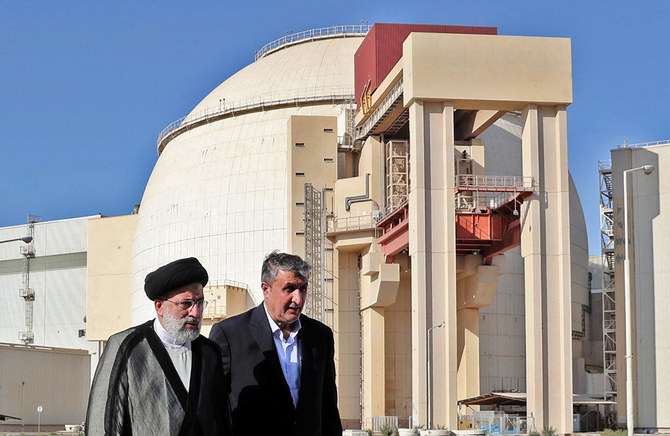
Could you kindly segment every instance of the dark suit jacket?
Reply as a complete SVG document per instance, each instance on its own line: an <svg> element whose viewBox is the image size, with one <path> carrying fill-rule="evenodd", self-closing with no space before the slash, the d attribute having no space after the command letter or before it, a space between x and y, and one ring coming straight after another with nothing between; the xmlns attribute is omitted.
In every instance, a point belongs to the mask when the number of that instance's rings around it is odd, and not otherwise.
<svg viewBox="0 0 670 436"><path fill-rule="evenodd" d="M253 434L265 434L295 436L341 436L342 428L337 405L334 360L334 344L332 331L325 325L304 315L300 316L301 326L298 336L301 357L301 378L298 405L294 407L289 388L282 372L265 309L262 304L257 307L237 316L223 320L212 327L210 338L221 347L225 382L227 387L232 415L233 436Z"/></svg>

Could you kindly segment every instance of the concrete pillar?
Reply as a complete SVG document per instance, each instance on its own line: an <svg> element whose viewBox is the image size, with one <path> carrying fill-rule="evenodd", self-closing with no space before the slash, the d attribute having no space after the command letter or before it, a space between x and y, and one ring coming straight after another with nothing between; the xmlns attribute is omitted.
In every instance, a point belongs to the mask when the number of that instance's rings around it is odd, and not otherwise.
<svg viewBox="0 0 670 436"><path fill-rule="evenodd" d="M427 419L426 386L426 345L427 329L443 322L445 327L433 330L432 413L434 423L457 429L457 377L456 266L454 204L454 136L453 105L448 102L428 102L416 101L410 105L410 142L409 243L412 271L412 365L414 369L412 382L413 414L415 422L425 424Z"/></svg>
<svg viewBox="0 0 670 436"><path fill-rule="evenodd" d="M370 417L375 416L385 416L385 355L384 324L384 307L368 307L361 311L362 322L363 350L363 423L365 424Z"/></svg>
<svg viewBox="0 0 670 436"><path fill-rule="evenodd" d="M460 309L458 312L458 339L457 343L458 353L458 398L466 398L481 395L480 388L479 319L479 309Z"/></svg>
<svg viewBox="0 0 670 436"><path fill-rule="evenodd" d="M567 124L565 107L552 107L529 105L523 110L522 157L524 176L533 176L539 184L539 194L523 204L522 219L521 251L524 259L526 304L526 351L528 414L534 416L537 429L553 426L559 434L572 433L572 371L571 308L570 241L568 165L567 148Z"/></svg>
<svg viewBox="0 0 670 436"><path fill-rule="evenodd" d="M372 416L387 416L386 409L386 357L385 341L386 337L385 322L385 307L394 303L396 299L400 278L400 269L398 264L385 264L383 255L377 246L374 251L369 251L361 256L360 269L362 335L363 339L362 349L363 361L363 417L364 423Z"/></svg>
<svg viewBox="0 0 670 436"><path fill-rule="evenodd" d="M478 255L458 256L457 261L458 275L457 279L458 331L457 343L458 385L458 399L471 397L483 394L480 390L480 358L479 335L479 309L492 304L494 301L498 285L499 267L494 265L481 265L482 257Z"/></svg>

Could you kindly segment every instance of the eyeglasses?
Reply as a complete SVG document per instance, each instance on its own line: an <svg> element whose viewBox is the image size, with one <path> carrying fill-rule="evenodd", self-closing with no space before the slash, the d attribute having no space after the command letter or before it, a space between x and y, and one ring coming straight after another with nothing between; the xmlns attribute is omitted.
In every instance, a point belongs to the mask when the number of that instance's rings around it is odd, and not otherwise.
<svg viewBox="0 0 670 436"><path fill-rule="evenodd" d="M171 303L175 305L184 311L189 311L195 305L197 305L198 309L201 310L207 307L207 302L204 298L197 300L183 300L178 302L172 301L168 299L164 300Z"/></svg>

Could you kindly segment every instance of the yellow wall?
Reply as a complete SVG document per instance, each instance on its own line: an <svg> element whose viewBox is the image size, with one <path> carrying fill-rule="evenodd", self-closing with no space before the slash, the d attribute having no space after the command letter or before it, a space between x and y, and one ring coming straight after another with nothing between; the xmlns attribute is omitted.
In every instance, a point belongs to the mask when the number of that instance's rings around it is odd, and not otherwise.
<svg viewBox="0 0 670 436"><path fill-rule="evenodd" d="M324 187L333 188L337 170L337 118L325 116L291 116L288 122L288 159L289 165L288 174L289 178L288 201L288 226L289 238L288 251L304 257L304 221L305 183L310 183L320 192Z"/></svg>
<svg viewBox="0 0 670 436"><path fill-rule="evenodd" d="M93 341L107 340L109 336L131 326L132 259L132 253L137 215L125 215L127 216L107 217L88 221L87 310L87 339Z"/></svg>
<svg viewBox="0 0 670 436"><path fill-rule="evenodd" d="M403 45L403 59L404 101L406 107L414 100L448 100L453 102L455 108L495 108L511 110L519 110L529 103L550 105L561 104L566 105L572 103L571 39L561 38L451 34L411 33Z"/></svg>
<svg viewBox="0 0 670 436"><path fill-rule="evenodd" d="M0 411L5 414L23 419L24 424L37 424L37 406L42 405L41 425L80 424L85 417L90 381L90 357L87 351L6 344L0 344ZM7 424L21 424L17 421L7 421ZM0 422L0 432L4 431Z"/></svg>
<svg viewBox="0 0 670 436"><path fill-rule="evenodd" d="M412 415L412 401L411 376L412 372L411 359L411 279L409 269L400 274L400 282L395 303L385 308L385 352L386 356L385 365L385 415L396 416L403 421ZM408 264L410 259L406 258L404 263Z"/></svg>
<svg viewBox="0 0 670 436"><path fill-rule="evenodd" d="M339 251L338 256L338 264L337 287L339 291L338 303L339 307L338 316L339 320L338 341L339 352L337 357L338 361L337 376L339 400L339 409L344 428L359 428L361 416L360 402L361 382L361 334L359 312L359 294L358 252L345 252Z"/></svg>

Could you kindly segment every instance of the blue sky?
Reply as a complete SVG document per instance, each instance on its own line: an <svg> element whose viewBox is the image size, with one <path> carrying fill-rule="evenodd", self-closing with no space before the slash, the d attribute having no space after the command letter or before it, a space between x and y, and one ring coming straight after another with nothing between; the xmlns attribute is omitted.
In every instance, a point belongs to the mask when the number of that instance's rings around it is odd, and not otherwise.
<svg viewBox="0 0 670 436"><path fill-rule="evenodd" d="M572 38L574 102L568 109L570 167L582 201L589 234L589 252L600 253L598 160L609 158L609 150L626 141L632 143L669 139L670 63L669 1L476 1L381 1L293 2L170 1L22 1L0 0L0 226L25 224L27 213L51 220L97 214L127 215L139 201L156 159L156 136L167 124L187 114L209 91L252 60L255 50L288 32L334 25L385 22L496 26L503 35L567 37Z"/></svg>

